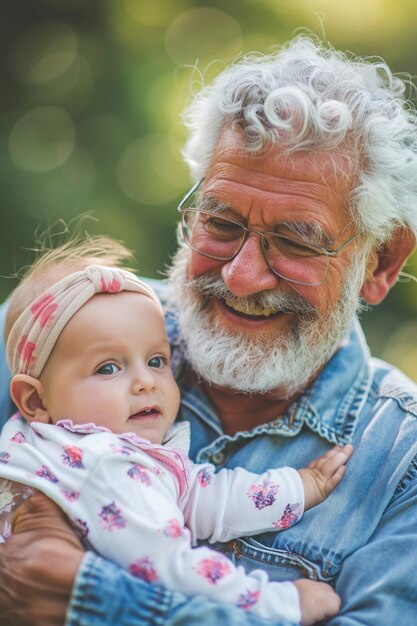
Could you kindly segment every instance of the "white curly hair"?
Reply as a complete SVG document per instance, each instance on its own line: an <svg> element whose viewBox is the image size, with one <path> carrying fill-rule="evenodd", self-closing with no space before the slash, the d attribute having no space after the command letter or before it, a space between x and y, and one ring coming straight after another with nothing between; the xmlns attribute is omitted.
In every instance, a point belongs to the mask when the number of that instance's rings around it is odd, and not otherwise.
<svg viewBox="0 0 417 626"><path fill-rule="evenodd" d="M339 147L349 159L353 148L359 156L359 166L356 172L356 185L347 200L347 207L356 226L364 236L379 244L387 241L396 226L410 228L417 240L417 117L415 109L406 98L407 86L413 90L413 83L394 75L383 60L362 59L327 46L313 37L297 36L272 55L253 54L242 58L228 67L210 84L197 93L184 114L184 122L190 132L183 153L194 179L203 178L208 168L221 132L225 126L237 126L243 130L248 151L257 152L267 141L279 144L287 153L302 150L331 152Z"/></svg>

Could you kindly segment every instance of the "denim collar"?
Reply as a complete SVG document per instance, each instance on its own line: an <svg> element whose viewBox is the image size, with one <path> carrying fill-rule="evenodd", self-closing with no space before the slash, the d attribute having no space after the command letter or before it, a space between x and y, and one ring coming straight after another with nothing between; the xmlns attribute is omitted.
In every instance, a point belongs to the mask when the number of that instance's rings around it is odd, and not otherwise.
<svg viewBox="0 0 417 626"><path fill-rule="evenodd" d="M232 436L225 435L215 411L207 397L199 387L185 383L181 384L183 407L208 425L224 441L235 441L251 438L262 434L292 436L298 435L304 425L331 443L342 445L351 442L358 416L365 401L371 384L371 373L369 363L369 351L359 321L355 319L349 331L341 343L340 347L326 365L310 388L289 409L285 415L278 415L277 419L248 431L241 431ZM174 363L177 374L186 370L187 366L175 324L175 333L169 337L173 346ZM172 324L168 326L172 333L174 328Z"/></svg>
<svg viewBox="0 0 417 626"><path fill-rule="evenodd" d="M367 398L372 382L369 349L358 320L355 319L337 351L324 368L313 384L301 398L297 405L294 417L294 425L300 424L299 429L304 421L314 432L333 443L343 445L351 442L358 417Z"/></svg>

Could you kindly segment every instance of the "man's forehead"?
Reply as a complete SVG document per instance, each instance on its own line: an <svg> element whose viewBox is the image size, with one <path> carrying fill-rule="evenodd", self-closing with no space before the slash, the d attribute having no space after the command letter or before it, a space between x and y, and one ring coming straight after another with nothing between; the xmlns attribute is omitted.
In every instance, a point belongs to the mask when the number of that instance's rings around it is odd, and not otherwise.
<svg viewBox="0 0 417 626"><path fill-rule="evenodd" d="M283 180L290 182L310 181L317 184L330 187L344 195L350 192L354 185L359 162L357 154L347 142L330 152L324 152L313 148L289 153L279 145L279 140L275 143L267 142L260 150L253 152L247 149L243 131L238 128L224 128L219 138L206 178L227 176L230 170L236 175L240 169L243 179L250 174L252 183L268 191L268 186L274 186L274 178L280 186Z"/></svg>
<svg viewBox="0 0 417 626"><path fill-rule="evenodd" d="M251 153L246 149L242 132L224 129L202 186L201 193L203 198L211 198L229 208L230 218L235 213L253 227L268 228L278 222L312 224L324 233L328 241L338 242L342 234L352 231L352 221L347 201L356 181L352 172L356 170L355 159L351 159L339 149L329 153L309 150L286 154L278 144L266 144L259 152Z"/></svg>

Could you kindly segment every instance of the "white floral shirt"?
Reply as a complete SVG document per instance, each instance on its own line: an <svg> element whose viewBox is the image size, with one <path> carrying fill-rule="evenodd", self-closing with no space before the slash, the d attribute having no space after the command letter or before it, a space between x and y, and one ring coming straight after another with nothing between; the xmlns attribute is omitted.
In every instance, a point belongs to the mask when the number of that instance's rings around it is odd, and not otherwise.
<svg viewBox="0 0 417 626"><path fill-rule="evenodd" d="M293 584L270 582L262 570L247 573L223 555L207 547L195 547L198 540L225 542L236 537L287 528L299 520L303 512L304 496L301 480L297 471L291 468L273 469L261 475L251 473L241 468L223 469L216 473L211 464L197 465L188 459L189 425L182 423L171 428L163 444L155 445L130 433L115 435L105 428L90 424L79 426L66 419L55 425L39 423L29 424L17 413L5 424L0 439L0 496L0 530L6 540L10 533L10 516L14 507L38 489L54 500L68 516L87 546L126 568L134 575L149 582L156 582L187 595L199 594L236 605L269 619L285 619L298 623L300 616L298 595Z"/></svg>

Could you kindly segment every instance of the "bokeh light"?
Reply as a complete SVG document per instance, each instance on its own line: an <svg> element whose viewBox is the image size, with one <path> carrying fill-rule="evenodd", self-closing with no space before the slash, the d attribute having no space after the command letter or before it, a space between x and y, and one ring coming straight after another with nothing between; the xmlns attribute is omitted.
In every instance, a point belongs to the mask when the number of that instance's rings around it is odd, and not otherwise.
<svg viewBox="0 0 417 626"><path fill-rule="evenodd" d="M239 3L228 0L151 0L40 0L24 5L13 0L3 0L0 64L2 91L0 103L0 175L3 203L0 212L0 274L8 275L32 259L26 248L32 248L35 231L59 220L70 222L79 214L88 213L97 218L86 222L86 229L93 233L105 233L125 241L137 254L139 271L157 277L175 250L176 205L192 181L179 153L186 137L180 117L192 94L208 83L241 53L256 52L268 53L298 32L312 32L337 47L357 55L383 56L395 71L417 76L415 45L416 3L411 0L384 1L342 0L335 2L328 0L245 0ZM392 361L416 380L417 312L417 284L407 280L394 288L384 302L361 316L372 353ZM13 281L0 281L0 298L4 298L13 286ZM417 276L417 253L404 269Z"/></svg>
<svg viewBox="0 0 417 626"><path fill-rule="evenodd" d="M176 138L164 135L152 135L142 138L129 146L123 154L117 166L117 180L124 193L129 197L139 203L152 206L166 203L176 198L187 183L186 172L176 158L180 148L179 142Z"/></svg>
<svg viewBox="0 0 417 626"><path fill-rule="evenodd" d="M232 58L241 51L242 39L242 32L238 22L232 16L225 12L214 8L204 7L187 10L178 16L171 24L166 32L165 41L166 50L173 61L178 64L193 64L198 60L211 61L217 58Z"/></svg>
<svg viewBox="0 0 417 626"><path fill-rule="evenodd" d="M78 44L75 32L67 23L58 21L47 21L33 26L23 31L16 39L12 47L10 55L10 66L17 78L28 83L41 84L57 79L67 71L76 60Z"/></svg>
<svg viewBox="0 0 417 626"><path fill-rule="evenodd" d="M167 18L168 6L167 0L152 0L152 2L139 2L136 0L122 0L123 5L127 15L135 20L139 23L148 27L155 26L159 26L165 24Z"/></svg>
<svg viewBox="0 0 417 626"><path fill-rule="evenodd" d="M9 146L10 156L16 167L30 172L41 173L49 171L61 166L70 156L74 149L76 141L76 132L74 124L70 116L63 108L50 106L41 106L28 112L18 119L11 131L9 139Z"/></svg>

